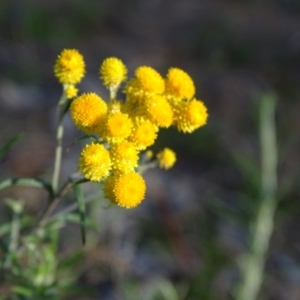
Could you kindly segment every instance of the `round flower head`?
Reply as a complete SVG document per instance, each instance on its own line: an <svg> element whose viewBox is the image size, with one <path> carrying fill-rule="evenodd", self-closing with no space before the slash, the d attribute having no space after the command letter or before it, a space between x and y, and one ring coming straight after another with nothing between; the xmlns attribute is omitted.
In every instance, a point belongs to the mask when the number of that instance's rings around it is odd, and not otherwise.
<svg viewBox="0 0 300 300"><path fill-rule="evenodd" d="M102 138L106 139L107 141L111 143L115 143L120 142L127 138L130 135L132 127L132 122L128 115L120 112L109 114L108 115L102 127L99 132Z"/></svg>
<svg viewBox="0 0 300 300"><path fill-rule="evenodd" d="M176 156L175 152L168 148L164 148L162 151L157 154L157 158L159 167L164 169L168 169L172 167L173 167L176 161Z"/></svg>
<svg viewBox="0 0 300 300"><path fill-rule="evenodd" d="M123 141L121 142L113 145L110 150L110 155L112 162L112 169L118 171L122 173L127 173L131 171L134 171L135 166L137 168L139 156L138 158L138 152L135 147L133 143L127 141Z"/></svg>
<svg viewBox="0 0 300 300"><path fill-rule="evenodd" d="M135 120L132 132L129 138L129 140L133 142L138 150L143 150L152 145L157 137L157 130L158 132L157 126L154 125L150 120L146 120L142 118L139 118Z"/></svg>
<svg viewBox="0 0 300 300"><path fill-rule="evenodd" d="M68 85L67 87L66 85L64 92L65 92L65 96L69 99L76 97L78 93L78 89L74 87L76 86L73 85Z"/></svg>
<svg viewBox="0 0 300 300"><path fill-rule="evenodd" d="M109 153L102 144L91 143L93 144L86 145L82 151L79 160L79 168L84 176L88 179L92 181L101 181L104 177L108 176L109 172L111 168L111 161Z"/></svg>
<svg viewBox="0 0 300 300"><path fill-rule="evenodd" d="M73 49L64 49L58 57L54 66L54 73L60 83L65 84L76 84L80 82L83 77L85 73L85 65L83 57L77 50Z"/></svg>
<svg viewBox="0 0 300 300"><path fill-rule="evenodd" d="M137 88L143 92L150 93L156 93L160 94L164 92L164 81L160 74L154 69L150 67L146 66L141 66L136 69L135 74L135 78L138 80L134 83L137 87Z"/></svg>
<svg viewBox="0 0 300 300"><path fill-rule="evenodd" d="M180 103L176 111L175 124L177 127L179 131L186 132L190 133L202 126L206 124L208 116L207 109L204 104L203 102L194 99L194 100L188 102L184 102Z"/></svg>
<svg viewBox="0 0 300 300"><path fill-rule="evenodd" d="M166 92L166 94L179 98L190 99L194 96L195 92L195 87L193 81L189 75L187 73L180 69L176 68L171 68L168 72L165 82Z"/></svg>
<svg viewBox="0 0 300 300"><path fill-rule="evenodd" d="M136 207L145 197L146 185L144 180L140 174L133 172L128 173L119 175L115 175L108 179L105 183L104 193L107 198L121 207L130 208Z"/></svg>
<svg viewBox="0 0 300 300"><path fill-rule="evenodd" d="M125 80L127 75L127 71L126 67L121 60L115 57L112 57L105 59L100 67L100 77L102 80L104 85L109 88L115 88L119 86L121 82Z"/></svg>
<svg viewBox="0 0 300 300"><path fill-rule="evenodd" d="M173 111L171 106L168 102L165 97L157 95L154 96L146 99L145 104L144 102L145 110L145 114L146 116L151 122L160 127L165 127L165 128L169 127L172 123L173 119Z"/></svg>
<svg viewBox="0 0 300 300"><path fill-rule="evenodd" d="M71 104L70 109L70 113L73 121L78 128L87 134L91 134L95 132L101 121L105 116L107 112L107 105L97 94L93 93L85 93L74 99Z"/></svg>

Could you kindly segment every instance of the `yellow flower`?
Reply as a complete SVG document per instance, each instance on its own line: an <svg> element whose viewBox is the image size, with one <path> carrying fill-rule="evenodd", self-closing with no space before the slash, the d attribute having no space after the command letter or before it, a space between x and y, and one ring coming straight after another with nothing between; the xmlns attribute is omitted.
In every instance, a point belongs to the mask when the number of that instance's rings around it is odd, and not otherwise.
<svg viewBox="0 0 300 300"><path fill-rule="evenodd" d="M101 181L104 177L108 176L109 172L111 168L111 161L109 153L102 144L91 143L93 144L86 145L82 151L79 160L79 168L84 176L88 179L92 181Z"/></svg>
<svg viewBox="0 0 300 300"><path fill-rule="evenodd" d="M160 168L167 169L172 168L176 161L176 156L175 152L168 148L164 148L162 151L157 154L158 164Z"/></svg>
<svg viewBox="0 0 300 300"><path fill-rule="evenodd" d="M157 95L155 95L155 96L147 98L144 105L145 105L145 114L148 119L153 123L158 126L167 128L172 124L173 118L173 111L171 106L168 102L165 97Z"/></svg>
<svg viewBox="0 0 300 300"><path fill-rule="evenodd" d="M64 92L65 92L65 96L69 99L76 97L78 93L78 89L74 87L76 86L73 85L68 85L67 87L66 85Z"/></svg>
<svg viewBox="0 0 300 300"><path fill-rule="evenodd" d="M74 99L71 104L70 109L70 113L74 123L79 129L88 134L91 134L95 132L101 121L105 116L107 112L107 105L97 94L93 93L85 93Z"/></svg>
<svg viewBox="0 0 300 300"><path fill-rule="evenodd" d="M157 137L157 133L158 129L150 120L146 120L142 118L136 118L134 124L132 132L129 138L129 140L133 142L138 150L143 150L152 145Z"/></svg>
<svg viewBox="0 0 300 300"><path fill-rule="evenodd" d="M65 84L76 84L80 82L83 77L85 73L85 63L83 57L77 50L73 49L64 49L58 57L54 66L54 73L60 83Z"/></svg>
<svg viewBox="0 0 300 300"><path fill-rule="evenodd" d="M160 94L164 92L164 81L160 74L154 69L148 66L141 66L136 69L135 74L136 82L131 83L134 87L132 88L137 88L137 89L147 93L156 93Z"/></svg>
<svg viewBox="0 0 300 300"><path fill-rule="evenodd" d="M128 115L120 112L109 114L108 115L105 121L99 130L99 134L110 143L115 143L120 142L127 138L130 135L132 127L132 122Z"/></svg>
<svg viewBox="0 0 300 300"><path fill-rule="evenodd" d="M122 173L127 173L131 171L134 171L135 166L137 168L139 156L138 158L138 152L134 144L130 142L126 141L121 142L113 145L110 150L110 155L112 162L112 169L118 171Z"/></svg>
<svg viewBox="0 0 300 300"><path fill-rule="evenodd" d="M202 126L206 124L208 116L207 109L203 102L194 99L194 100L187 102L181 102L178 106L176 111L175 124L177 127L179 131L186 132L190 133Z"/></svg>
<svg viewBox="0 0 300 300"><path fill-rule="evenodd" d="M179 98L190 99L194 96L195 92L195 87L193 81L189 75L187 73L180 69L176 68L170 68L167 75L165 82L166 92L165 90L166 94Z"/></svg>
<svg viewBox="0 0 300 300"><path fill-rule="evenodd" d="M140 174L133 172L120 175L115 175L107 179L105 183L105 189L104 187L105 196L114 203L122 207L128 208L132 208L137 206L144 199L146 190L146 186L145 182L143 178Z"/></svg>
<svg viewBox="0 0 300 300"><path fill-rule="evenodd" d="M114 88L120 85L120 83L124 81L125 80L127 75L127 71L126 67L121 60L115 57L111 57L106 59L105 59L100 67L100 77L102 80L104 85L109 88Z"/></svg>

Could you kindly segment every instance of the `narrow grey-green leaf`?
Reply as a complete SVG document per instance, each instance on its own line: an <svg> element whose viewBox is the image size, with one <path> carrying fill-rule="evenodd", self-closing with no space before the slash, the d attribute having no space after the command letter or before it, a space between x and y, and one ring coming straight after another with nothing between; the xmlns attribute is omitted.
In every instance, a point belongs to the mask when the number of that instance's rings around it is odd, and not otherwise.
<svg viewBox="0 0 300 300"><path fill-rule="evenodd" d="M20 295L30 297L28 296L33 296L34 292L34 290L32 288L20 286L13 286L12 288L13 292Z"/></svg>
<svg viewBox="0 0 300 300"><path fill-rule="evenodd" d="M82 222L81 217L77 214L67 214L64 219L69 222L75 223L82 224ZM86 228L87 226L94 229L97 229L97 223L93 220L91 218L87 218L85 215L84 224Z"/></svg>
<svg viewBox="0 0 300 300"><path fill-rule="evenodd" d="M10 178L0 182L0 190L4 189L11 186L19 186L32 187L45 189L49 193L52 198L53 196L53 191L52 187L48 182L41 179L35 178Z"/></svg>

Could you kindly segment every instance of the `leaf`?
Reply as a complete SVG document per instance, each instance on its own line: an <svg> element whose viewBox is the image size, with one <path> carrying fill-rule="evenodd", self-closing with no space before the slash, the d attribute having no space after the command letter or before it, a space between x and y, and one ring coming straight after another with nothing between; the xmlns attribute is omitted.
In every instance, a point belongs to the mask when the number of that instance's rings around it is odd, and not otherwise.
<svg viewBox="0 0 300 300"><path fill-rule="evenodd" d="M75 193L78 205L79 214L81 223L80 224L81 234L82 240L82 244L84 245L86 240L85 223L85 215L86 209L85 205L84 196L79 184L75 184L73 187L74 193Z"/></svg>
<svg viewBox="0 0 300 300"><path fill-rule="evenodd" d="M33 296L34 292L35 291L30 288L21 286L14 286L12 289L13 292L20 295L30 297L28 296Z"/></svg>
<svg viewBox="0 0 300 300"><path fill-rule="evenodd" d="M53 195L53 190L51 184L48 183L48 182L41 179L33 178L10 178L0 182L0 190L4 189L11 186L22 186L29 187L42 188L47 190L52 199Z"/></svg>
<svg viewBox="0 0 300 300"><path fill-rule="evenodd" d="M60 262L59 267L58 265L59 270L67 270L69 269L78 263L84 256L85 255L81 252L76 252L66 259L64 261Z"/></svg>
<svg viewBox="0 0 300 300"><path fill-rule="evenodd" d="M0 161L8 151L11 148L18 142L21 140L22 136L19 134L9 140L5 145L0 148Z"/></svg>
<svg viewBox="0 0 300 300"><path fill-rule="evenodd" d="M68 221L70 222L82 224L82 220L80 215L79 217L78 214L69 214L64 217L65 222L66 221ZM88 226L94 229L97 229L97 225L95 221L89 218L86 218L85 216L84 222L85 226Z"/></svg>

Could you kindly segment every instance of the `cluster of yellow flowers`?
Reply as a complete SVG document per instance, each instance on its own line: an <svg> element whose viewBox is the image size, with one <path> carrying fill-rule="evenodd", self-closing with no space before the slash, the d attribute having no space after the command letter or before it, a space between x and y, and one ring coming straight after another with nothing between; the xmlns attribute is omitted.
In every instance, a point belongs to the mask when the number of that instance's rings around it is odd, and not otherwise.
<svg viewBox="0 0 300 300"><path fill-rule="evenodd" d="M147 66L141 66L136 69L133 77L127 81L127 68L120 59L113 57L105 59L100 67L100 77L104 85L110 92L110 101L105 101L98 95L94 93L84 93L78 96L75 84L79 83L85 73L85 65L83 57L77 50L66 49L58 57L54 67L54 74L63 85L65 97L70 99L70 114L75 125L86 134L96 137L96 141L86 145L82 151L79 160L79 168L87 180L99 182L104 180L104 191L107 198L114 203L122 207L131 208L136 206L144 199L146 188L145 180L137 171L139 160L140 152L153 145L160 128L167 128L174 125L179 131L190 133L206 124L208 115L204 104L195 98L195 87L192 79L187 73L178 68L171 68L164 79L154 68ZM176 154L171 150L166 148L156 155L156 162L159 167L167 169L172 167L176 160ZM117 95L121 85L125 84L122 90L125 99L119 99ZM151 158L149 152L145 157Z"/></svg>

